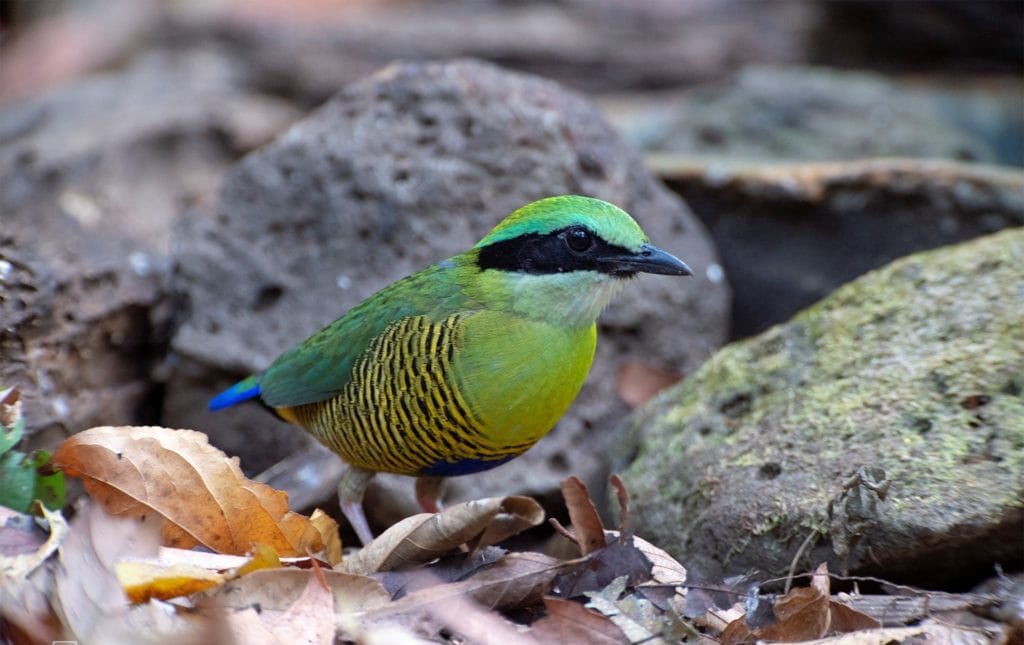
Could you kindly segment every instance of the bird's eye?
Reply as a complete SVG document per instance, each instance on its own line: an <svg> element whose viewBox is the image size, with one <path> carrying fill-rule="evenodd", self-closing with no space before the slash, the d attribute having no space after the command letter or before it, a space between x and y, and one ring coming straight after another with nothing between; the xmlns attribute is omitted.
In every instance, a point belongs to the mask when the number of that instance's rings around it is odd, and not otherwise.
<svg viewBox="0 0 1024 645"><path fill-rule="evenodd" d="M566 243L571 250L578 253L586 251L592 246L593 242L591 234L586 230L582 228L572 228L567 231L565 237Z"/></svg>

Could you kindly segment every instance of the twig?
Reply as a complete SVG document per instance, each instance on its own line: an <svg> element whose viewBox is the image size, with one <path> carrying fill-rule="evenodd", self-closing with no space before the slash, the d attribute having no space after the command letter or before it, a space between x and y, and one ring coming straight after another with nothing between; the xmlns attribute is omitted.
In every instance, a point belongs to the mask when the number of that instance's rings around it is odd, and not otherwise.
<svg viewBox="0 0 1024 645"><path fill-rule="evenodd" d="M803 555L805 550L809 547L812 542L820 533L820 529L815 527L805 539L794 556L792 560L786 577L786 581L784 589L784 593L789 593L797 566L800 559Z"/></svg>

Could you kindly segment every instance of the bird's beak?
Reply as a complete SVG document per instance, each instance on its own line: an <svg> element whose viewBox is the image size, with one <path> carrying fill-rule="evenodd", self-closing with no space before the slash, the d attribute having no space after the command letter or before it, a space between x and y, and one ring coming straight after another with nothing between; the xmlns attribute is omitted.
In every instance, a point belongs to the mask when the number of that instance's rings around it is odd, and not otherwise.
<svg viewBox="0 0 1024 645"><path fill-rule="evenodd" d="M601 262L610 272L629 274L640 272L655 274L693 276L692 270L683 262L674 256L649 244L644 244L639 252L635 254L610 256L601 258Z"/></svg>

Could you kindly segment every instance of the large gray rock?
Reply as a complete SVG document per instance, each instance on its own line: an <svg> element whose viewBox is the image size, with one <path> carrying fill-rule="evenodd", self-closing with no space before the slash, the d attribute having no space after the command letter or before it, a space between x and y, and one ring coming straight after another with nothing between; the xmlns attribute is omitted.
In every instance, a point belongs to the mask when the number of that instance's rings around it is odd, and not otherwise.
<svg viewBox="0 0 1024 645"><path fill-rule="evenodd" d="M1020 84L1007 81L1002 92L955 92L900 83L878 74L799 66L749 66L726 78L632 104L624 103L617 123L633 141L651 151L668 152L719 161L829 161L889 156L918 157L1008 163L1002 155L1020 160L1019 152L1000 152L1007 139L1019 141L1023 118Z"/></svg>
<svg viewBox="0 0 1024 645"><path fill-rule="evenodd" d="M566 193L592 194L620 205L632 212L654 240L695 266L699 277L685 281L649 276L639 279L605 314L595 367L579 400L553 434L527 455L493 471L457 480L457 498L517 492L551 493L569 472L600 479L611 429L628 411L615 394L614 373L621 360L632 357L686 373L694 369L725 338L729 288L713 268L717 260L702 228L685 207L645 170L638 155L617 138L591 102L550 82L474 62L395 65L351 86L272 144L244 159L227 177L215 214L182 219L174 244L178 290L189 297L190 308L172 343L180 361L167 395L165 424L204 430L253 472L282 459L303 435L252 405L212 415L204 410L209 398L234 378L266 367L275 356L395 279L470 247L511 210L540 197Z"/></svg>
<svg viewBox="0 0 1024 645"><path fill-rule="evenodd" d="M21 388L29 436L34 443L51 447L69 434L92 425L157 421L159 389L152 375L168 345L171 311L166 305L168 266L166 256L171 217L186 203L202 198L216 182L225 165L246 148L257 144L291 112L274 101L241 90L238 69L209 51L173 57L157 54L142 57L122 71L86 79L38 99L2 108L0 119L0 384Z"/></svg>
<svg viewBox="0 0 1024 645"><path fill-rule="evenodd" d="M697 570L735 572L758 568L767 577L784 575L795 557L801 571L828 560L830 569L926 584L963 583L989 575L995 562L1011 570L1024 563L1024 231L1020 227L967 243L901 259L848 285L786 323L752 339L724 347L695 374L662 395L629 422L621 449L630 463L624 479L632 493L637 531Z"/></svg>

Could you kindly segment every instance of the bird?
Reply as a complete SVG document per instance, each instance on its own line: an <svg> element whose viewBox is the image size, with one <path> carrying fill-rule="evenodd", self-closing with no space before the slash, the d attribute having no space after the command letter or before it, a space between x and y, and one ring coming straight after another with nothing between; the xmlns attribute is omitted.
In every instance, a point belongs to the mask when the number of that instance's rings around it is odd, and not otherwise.
<svg viewBox="0 0 1024 645"><path fill-rule="evenodd" d="M301 426L347 464L337 488L341 510L364 546L374 539L361 504L365 489L377 471L414 476L417 501L426 512L437 512L445 478L480 472L499 466L527 451L555 426L579 393L593 361L597 337L596 320L608 303L639 273L687 276L694 274L682 260L654 246L631 215L609 202L588 196L562 195L537 200L513 211L472 248L391 283L272 361L267 369L247 377L214 397L207 406L214 411L253 399L287 422Z"/></svg>

